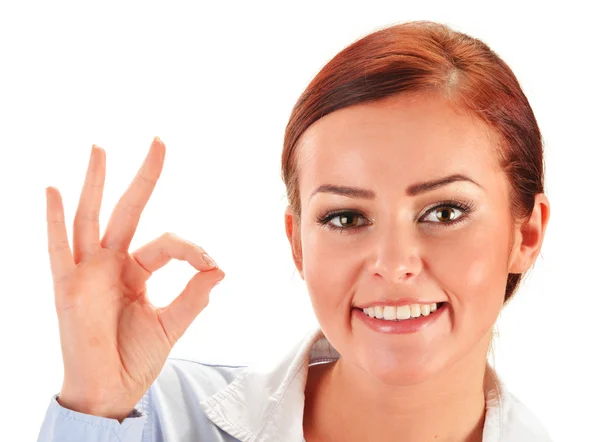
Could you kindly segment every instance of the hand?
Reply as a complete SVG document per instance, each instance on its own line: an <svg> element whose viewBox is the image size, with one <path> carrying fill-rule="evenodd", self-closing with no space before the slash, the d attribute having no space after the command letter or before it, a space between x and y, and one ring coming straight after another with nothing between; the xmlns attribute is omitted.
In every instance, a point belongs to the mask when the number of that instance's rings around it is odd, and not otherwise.
<svg viewBox="0 0 600 442"><path fill-rule="evenodd" d="M114 209L103 238L99 241L99 215L105 179L105 151L97 146L93 147L73 226L73 251L68 242L61 196L57 188L46 188L48 245L64 367L64 379L59 399L62 406L77 411L122 420L129 414L158 376L173 346L208 303L210 291L225 275L201 248L170 233L163 235L130 254L128 250L143 210L159 178L164 163L165 145L156 137L137 175ZM167 308L157 308L148 301L145 283L153 273L174 258L188 261L198 272Z"/></svg>

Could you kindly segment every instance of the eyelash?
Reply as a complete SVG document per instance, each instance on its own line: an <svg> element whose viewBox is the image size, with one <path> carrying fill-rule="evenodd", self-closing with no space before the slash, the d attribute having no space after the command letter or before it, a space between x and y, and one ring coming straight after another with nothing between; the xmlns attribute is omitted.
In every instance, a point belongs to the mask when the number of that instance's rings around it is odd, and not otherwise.
<svg viewBox="0 0 600 442"><path fill-rule="evenodd" d="M453 200L447 200L439 203L427 210L422 219L438 209L443 208L450 208L460 210L463 214L458 218L449 222L425 222L429 224L440 224L443 226L435 226L435 228L440 228L457 225L465 221L469 216L473 210L474 203L471 201L466 201L462 202ZM359 229L366 226L365 225L350 227L339 227L330 223L331 220L342 215L357 215L363 218L365 218L359 211L353 210L339 210L324 214L317 218L317 222L322 226L328 229L342 233Z"/></svg>

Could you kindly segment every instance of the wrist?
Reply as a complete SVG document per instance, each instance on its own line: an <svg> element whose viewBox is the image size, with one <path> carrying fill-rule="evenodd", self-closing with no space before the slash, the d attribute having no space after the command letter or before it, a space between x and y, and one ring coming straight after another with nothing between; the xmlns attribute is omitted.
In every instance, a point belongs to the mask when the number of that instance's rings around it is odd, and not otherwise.
<svg viewBox="0 0 600 442"><path fill-rule="evenodd" d="M119 404L119 401L103 401L91 399L83 395L72 395L62 390L57 397L57 402L63 407L70 410L81 413L106 418L115 419L121 422L130 415L135 406L128 405L129 401Z"/></svg>

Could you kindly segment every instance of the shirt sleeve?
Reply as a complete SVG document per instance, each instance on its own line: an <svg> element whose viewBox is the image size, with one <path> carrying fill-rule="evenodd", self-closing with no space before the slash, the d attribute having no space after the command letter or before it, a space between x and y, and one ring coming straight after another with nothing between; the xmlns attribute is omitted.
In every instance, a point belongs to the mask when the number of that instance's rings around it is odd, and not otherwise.
<svg viewBox="0 0 600 442"><path fill-rule="evenodd" d="M37 442L141 442L143 430L147 419L147 415L135 409L120 424L117 419L107 418L82 413L65 408L57 402L58 394L52 395L52 397L40 430Z"/></svg>

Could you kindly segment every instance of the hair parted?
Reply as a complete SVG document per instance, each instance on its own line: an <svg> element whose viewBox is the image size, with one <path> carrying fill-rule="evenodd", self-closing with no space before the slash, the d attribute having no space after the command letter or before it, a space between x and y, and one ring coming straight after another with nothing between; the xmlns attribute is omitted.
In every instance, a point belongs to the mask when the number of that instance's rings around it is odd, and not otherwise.
<svg viewBox="0 0 600 442"><path fill-rule="evenodd" d="M320 70L296 102L285 130L281 172L286 189L288 201L295 215L299 218L301 211L298 185L297 150L299 139L309 126L329 113L354 105L379 100L399 94L413 92L430 92L443 94L456 108L484 122L498 141L497 151L499 166L505 172L510 184L510 208L513 219L525 219L532 214L536 193L544 193L544 166L542 137L532 109L513 72L503 60L482 41L452 29L444 24L427 21L413 21L384 28L365 36L343 49ZM522 278L523 274L508 274L505 303L512 297Z"/></svg>

